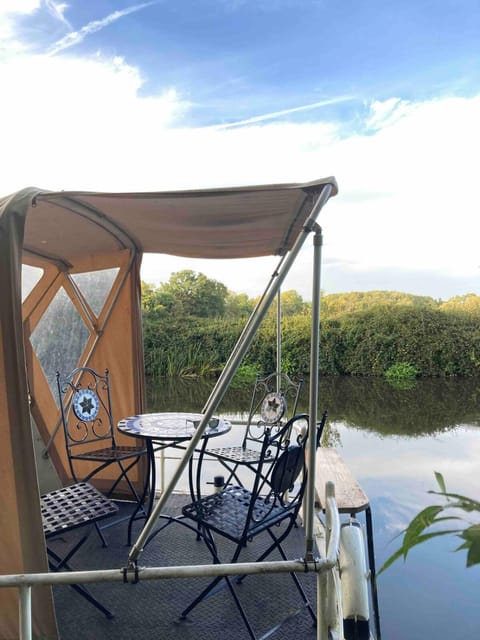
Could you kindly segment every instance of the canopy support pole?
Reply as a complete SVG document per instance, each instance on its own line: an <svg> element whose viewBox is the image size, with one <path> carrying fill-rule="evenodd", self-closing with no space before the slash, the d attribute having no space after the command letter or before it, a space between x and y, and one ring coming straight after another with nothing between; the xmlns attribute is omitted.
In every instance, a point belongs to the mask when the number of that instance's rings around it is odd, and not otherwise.
<svg viewBox="0 0 480 640"><path fill-rule="evenodd" d="M32 605L32 585L22 585L19 589L19 631L21 640L32 640L32 615L31 611Z"/></svg>
<svg viewBox="0 0 480 640"><path fill-rule="evenodd" d="M313 241L314 247L313 272L312 300L311 337L310 372L309 409L309 437L307 445L307 459L308 473L306 491L306 506L304 527L305 531L305 542L306 546L305 555L306 560L313 560L314 541L313 528L315 491L316 447L316 433L318 402L319 359L320 341L320 304L321 290L320 286L321 278L321 253L323 240L321 228L316 224L316 230Z"/></svg>
<svg viewBox="0 0 480 640"><path fill-rule="evenodd" d="M310 214L296 240L291 250L280 262L281 267L274 273L261 300L247 322L247 328L242 333L206 404L203 409L203 417L171 478L169 483L152 512L138 538L131 548L128 560L130 565L135 563L143 549L144 544L194 452L215 410L221 401L243 358L247 352L254 338L256 333L290 269L310 233L318 228L316 220L321 210L328 200L333 188L332 184L326 184L319 194ZM313 511L313 501L307 504L307 511ZM310 431L314 430L316 425L310 418ZM316 438L310 438L310 445Z"/></svg>
<svg viewBox="0 0 480 640"><path fill-rule="evenodd" d="M276 322L277 330L277 337L276 335L277 343L277 349L276 353L277 357L276 369L277 373L276 382L276 390L279 394L281 385L280 375L282 371L282 320L281 297L281 292L279 288L277 295L277 303L276 308L277 318Z"/></svg>

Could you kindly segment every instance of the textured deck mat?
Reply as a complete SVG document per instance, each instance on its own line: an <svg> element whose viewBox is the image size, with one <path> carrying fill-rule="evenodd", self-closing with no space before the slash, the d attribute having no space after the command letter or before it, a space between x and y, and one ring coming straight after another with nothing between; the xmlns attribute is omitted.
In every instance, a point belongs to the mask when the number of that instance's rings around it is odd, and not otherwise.
<svg viewBox="0 0 480 640"><path fill-rule="evenodd" d="M54 594L58 625L62 640L151 640L189 639L202 640L233 640L250 638L227 587L201 602L190 614L187 620L179 621L179 615L209 581L207 578L141 581L137 584L107 583L89 585L90 592L115 614L111 621L68 586L54 587ZM248 576L242 584L235 587L256 634L260 637L277 624L284 622L272 637L287 640L299 638L315 640L316 634L310 615L305 608L301 609L302 602L289 574ZM178 524L173 524L164 529L145 549L138 560L140 566L156 566L210 564L212 559L203 542L196 540L193 532ZM122 568L127 562L129 549L126 545L126 524L122 523L104 531L108 544L108 548L103 548L95 531L74 560L73 569L78 570ZM303 556L303 532L301 528L293 530L284 547L290 560ZM240 560L252 560L261 553L263 544L268 545L269 537L262 535L246 549ZM316 576L312 573L298 576L315 610ZM171 498L166 513L178 514L186 497L176 495ZM229 543L222 544L224 561L230 561ZM63 541L58 541L59 545L70 543L74 533ZM274 552L269 559L280 559ZM300 614L291 615L300 608Z"/></svg>

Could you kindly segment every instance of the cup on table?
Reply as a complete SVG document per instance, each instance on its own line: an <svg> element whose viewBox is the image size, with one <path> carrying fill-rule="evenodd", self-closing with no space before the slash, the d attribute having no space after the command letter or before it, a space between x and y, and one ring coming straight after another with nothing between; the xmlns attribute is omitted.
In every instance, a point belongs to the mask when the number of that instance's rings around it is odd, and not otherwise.
<svg viewBox="0 0 480 640"><path fill-rule="evenodd" d="M219 418L213 417L209 420L208 424L210 428L210 429L214 430L215 429L219 426Z"/></svg>

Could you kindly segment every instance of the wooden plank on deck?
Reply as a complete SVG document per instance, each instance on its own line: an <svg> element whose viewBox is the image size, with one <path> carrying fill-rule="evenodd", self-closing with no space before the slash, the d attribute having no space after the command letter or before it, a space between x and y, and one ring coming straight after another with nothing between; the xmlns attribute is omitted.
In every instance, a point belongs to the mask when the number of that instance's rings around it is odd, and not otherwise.
<svg viewBox="0 0 480 640"><path fill-rule="evenodd" d="M353 476L340 455L336 449L324 447L318 447L316 457L316 498L319 508L324 508L325 494L325 486L327 481L332 481L335 486L335 497L339 512L344 513L355 513L360 512L368 508L369 504L368 498L358 483Z"/></svg>

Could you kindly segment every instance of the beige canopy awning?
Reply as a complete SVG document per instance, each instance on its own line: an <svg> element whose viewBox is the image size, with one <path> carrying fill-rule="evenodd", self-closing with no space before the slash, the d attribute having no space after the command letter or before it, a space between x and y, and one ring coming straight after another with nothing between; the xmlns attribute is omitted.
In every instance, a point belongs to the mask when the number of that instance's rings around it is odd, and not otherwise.
<svg viewBox="0 0 480 640"><path fill-rule="evenodd" d="M51 192L29 187L0 201L0 332L0 438L1 518L0 573L17 574L47 570L39 503L39 491L32 437L32 423L39 433L63 485L71 481L59 419L59 409L51 386L52 368L66 366L62 359L68 354L70 367L88 365L101 371L110 368L115 421L144 410L144 371L140 306L140 269L142 253L149 252L196 258L245 258L270 255L288 256L316 207L338 192L334 177L307 183L227 188L177 192L127 193ZM57 638L57 633L50 589L38 588L33 591L33 625L35 638ZM15 590L0 589L0 640L18 637L18 595ZM82 279L85 275L106 276L107 288L93 301ZM35 276L22 301L22 270L33 269ZM81 339L65 342L66 338L76 337L77 328ZM137 481L141 485L143 469L139 467ZM69 313L58 315L58 308ZM106 471L102 481L109 481Z"/></svg>
<svg viewBox="0 0 480 640"><path fill-rule="evenodd" d="M124 248L134 247L143 252L163 253L192 258L245 258L272 255L282 255L290 249L309 213L316 198L327 183L333 186L333 196L336 192L336 184L333 178L303 184L258 186L175 192L139 193L41 192L33 194L25 231L24 249L37 255L73 264L76 258L85 255L114 253Z"/></svg>

